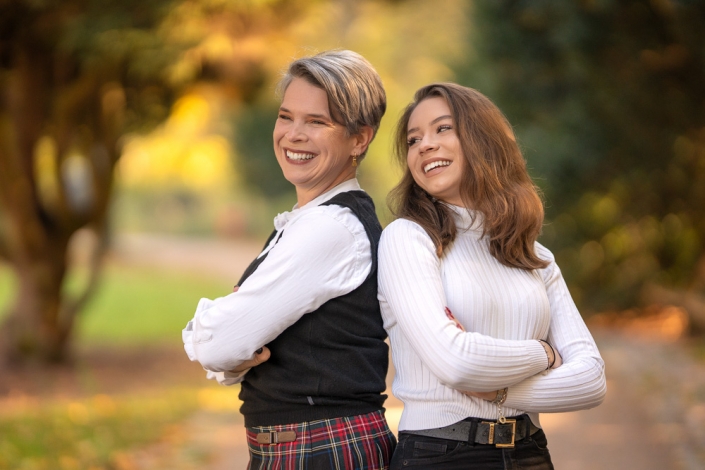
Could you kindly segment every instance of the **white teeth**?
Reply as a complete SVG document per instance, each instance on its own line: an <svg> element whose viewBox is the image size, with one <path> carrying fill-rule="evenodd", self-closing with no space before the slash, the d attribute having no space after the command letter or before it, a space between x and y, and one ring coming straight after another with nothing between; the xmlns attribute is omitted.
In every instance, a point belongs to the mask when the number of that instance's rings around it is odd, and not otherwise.
<svg viewBox="0 0 705 470"><path fill-rule="evenodd" d="M444 166L448 166L452 163L449 161L436 161L426 165L423 169L425 174L426 173L427 173L431 170L437 167Z"/></svg>
<svg viewBox="0 0 705 470"><path fill-rule="evenodd" d="M314 158L315 155L307 153L295 153L287 150L286 155L289 159L301 161L304 160L308 160Z"/></svg>

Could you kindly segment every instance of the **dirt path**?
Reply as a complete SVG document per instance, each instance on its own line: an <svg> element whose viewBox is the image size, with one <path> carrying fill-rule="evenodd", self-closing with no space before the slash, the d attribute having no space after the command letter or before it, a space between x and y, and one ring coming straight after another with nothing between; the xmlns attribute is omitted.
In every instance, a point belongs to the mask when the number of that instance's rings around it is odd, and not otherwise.
<svg viewBox="0 0 705 470"><path fill-rule="evenodd" d="M593 330L606 364L608 383L608 394L604 404L592 410L565 414L541 415L556 468L560 470L617 469L664 470L688 470L705 469L705 365L693 359L684 340L666 341L658 337L640 338L611 330ZM203 411L193 416L186 427L182 446L178 449L145 451L144 468L187 469L190 454L208 455L210 464L203 470L245 469L247 458L241 416L235 412L222 413ZM200 241L133 236L118 238L114 255L122 261L218 272L232 273L234 261L244 268L260 249L258 242ZM387 404L389 422L395 427L401 413L401 404L391 396ZM158 454L159 458L150 461L150 457Z"/></svg>
<svg viewBox="0 0 705 470"><path fill-rule="evenodd" d="M607 367L608 377L608 393L605 402L595 409L565 414L545 414L541 417L556 468L561 470L628 469L651 470L693 470L705 468L705 395L705 367L692 361L681 344L662 344L631 340L609 332L598 332L596 336ZM187 453L197 451L212 456L208 470L245 469L248 460L241 417L236 413L224 413L201 412L192 418L188 428L190 435L181 451ZM392 396L387 403L387 417L393 427L398 423L402 407ZM678 371L666 367L678 362Z"/></svg>

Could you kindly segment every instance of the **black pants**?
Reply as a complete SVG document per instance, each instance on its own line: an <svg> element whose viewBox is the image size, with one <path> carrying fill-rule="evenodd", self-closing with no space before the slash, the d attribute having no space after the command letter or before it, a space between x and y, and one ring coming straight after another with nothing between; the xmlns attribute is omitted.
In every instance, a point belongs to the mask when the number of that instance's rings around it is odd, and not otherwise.
<svg viewBox="0 0 705 470"><path fill-rule="evenodd" d="M423 469L453 470L457 469L470 470L550 470L554 469L547 446L547 440L543 431L539 430L531 436L525 438L515 443L515 448L498 448L493 445L473 444L463 442L416 435L404 432L400 433L397 447L394 452L390 466L390 470L410 469L418 470Z"/></svg>

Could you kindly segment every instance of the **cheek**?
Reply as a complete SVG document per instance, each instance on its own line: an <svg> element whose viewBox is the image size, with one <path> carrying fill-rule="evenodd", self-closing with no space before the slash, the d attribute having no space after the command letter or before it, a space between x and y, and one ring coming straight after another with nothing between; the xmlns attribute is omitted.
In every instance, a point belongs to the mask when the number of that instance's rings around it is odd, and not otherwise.
<svg viewBox="0 0 705 470"><path fill-rule="evenodd" d="M407 165L415 179L418 179L418 176L422 174L422 170L419 165L419 159L418 152L411 150L407 157Z"/></svg>
<svg viewBox="0 0 705 470"><path fill-rule="evenodd" d="M272 135L273 142L275 145L283 138L281 137L285 134L281 130L276 127L275 128Z"/></svg>
<svg viewBox="0 0 705 470"><path fill-rule="evenodd" d="M407 153L407 157L406 159L407 165L413 172L414 164L416 157L413 151L414 150L408 150Z"/></svg>

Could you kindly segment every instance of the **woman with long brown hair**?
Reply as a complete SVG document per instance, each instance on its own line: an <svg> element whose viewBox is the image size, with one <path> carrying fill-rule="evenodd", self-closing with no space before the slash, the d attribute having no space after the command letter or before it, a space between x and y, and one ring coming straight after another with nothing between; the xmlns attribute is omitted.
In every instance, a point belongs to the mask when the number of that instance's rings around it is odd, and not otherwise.
<svg viewBox="0 0 705 470"><path fill-rule="evenodd" d="M475 90L450 83L439 83L420 88L400 119L396 134L396 154L406 171L389 199L397 219L383 231L379 254L379 297L386 330L389 334L396 373L392 392L404 402L399 441L390 468L477 469L553 469L539 417L540 412L563 412L593 407L602 402L606 390L603 360L577 309L550 251L536 242L543 224L543 207L507 119L489 99Z"/></svg>

